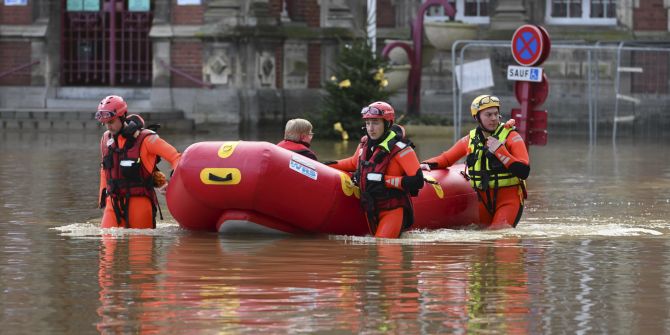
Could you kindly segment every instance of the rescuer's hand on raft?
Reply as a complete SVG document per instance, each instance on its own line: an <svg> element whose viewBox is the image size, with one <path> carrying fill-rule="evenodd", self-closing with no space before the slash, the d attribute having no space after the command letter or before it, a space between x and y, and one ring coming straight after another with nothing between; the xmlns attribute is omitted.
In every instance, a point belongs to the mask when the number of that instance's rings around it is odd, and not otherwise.
<svg viewBox="0 0 670 335"><path fill-rule="evenodd" d="M155 170L152 175L154 184L154 186L158 188L162 187L167 184L167 179L165 175L161 171Z"/></svg>
<svg viewBox="0 0 670 335"><path fill-rule="evenodd" d="M420 165L421 169L427 171L431 171L432 169L436 169L438 168L438 164L433 162L421 162Z"/></svg>
<svg viewBox="0 0 670 335"><path fill-rule="evenodd" d="M501 142L497 139L491 136L490 135L487 139L487 145L488 149L491 153L495 153L498 148L503 145L504 141L502 142Z"/></svg>
<svg viewBox="0 0 670 335"><path fill-rule="evenodd" d="M168 183L165 174L164 174L160 171L157 170L152 173L155 188L155 192L165 195Z"/></svg>
<svg viewBox="0 0 670 335"><path fill-rule="evenodd" d="M166 190L167 190L168 183L165 183L164 185L160 187L156 187L155 190L158 193L164 195L166 194Z"/></svg>

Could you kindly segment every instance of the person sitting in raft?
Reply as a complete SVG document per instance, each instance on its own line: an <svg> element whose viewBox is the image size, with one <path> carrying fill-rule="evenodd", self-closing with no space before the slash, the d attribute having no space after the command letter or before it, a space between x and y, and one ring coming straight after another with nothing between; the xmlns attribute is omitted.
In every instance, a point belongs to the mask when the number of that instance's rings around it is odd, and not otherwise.
<svg viewBox="0 0 670 335"><path fill-rule="evenodd" d="M312 132L313 128L311 123L307 119L295 118L297 119L292 119L287 122L285 128L284 139L276 144L279 146L286 149L307 157L314 160L317 160L316 152L310 149L311 141L313 137L314 133Z"/></svg>
<svg viewBox="0 0 670 335"><path fill-rule="evenodd" d="M423 174L420 168L420 164L411 142L405 138L404 130L401 126L394 124L395 114L393 107L385 102L377 101L363 108L360 115L364 121L366 133L362 138L353 156L337 161L325 163L335 168L347 172L354 172L353 181L361 188L361 205L365 212L370 231L375 237L392 238L398 238L403 230L407 229L413 224L414 216L410 196L416 196L424 184Z"/></svg>
<svg viewBox="0 0 670 335"><path fill-rule="evenodd" d="M94 118L107 128L100 141L101 158L99 204L104 209L101 228L123 227L128 228L155 228L158 200L154 186L160 186L159 192L163 193L167 186L166 178L156 167L159 157L165 158L174 170L182 156L176 149L158 136L153 130L143 129L143 120L137 115L131 116L127 114L128 109L127 104L121 96L111 95L101 100Z"/></svg>
<svg viewBox="0 0 670 335"><path fill-rule="evenodd" d="M478 124L477 128L471 130L468 135L462 138L448 150L437 156L422 162L422 169L426 170L447 168L462 158L466 156L467 176L479 199L479 215L481 224L493 229L516 227L522 215L524 200L526 198L525 181L530 171L528 151L522 138L519 133L515 131L513 119L504 124L501 121L499 97L490 95L480 95L473 100L470 110L473 118Z"/></svg>

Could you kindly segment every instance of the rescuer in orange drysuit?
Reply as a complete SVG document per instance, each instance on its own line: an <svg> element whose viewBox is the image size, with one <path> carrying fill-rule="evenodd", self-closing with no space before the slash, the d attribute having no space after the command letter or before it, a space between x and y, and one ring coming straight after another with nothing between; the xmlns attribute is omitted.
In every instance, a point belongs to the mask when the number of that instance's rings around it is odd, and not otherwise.
<svg viewBox="0 0 670 335"><path fill-rule="evenodd" d="M167 183L163 174L156 167L159 157L166 159L174 170L181 156L176 149L158 136L153 130L143 129L143 120L137 116L132 119L126 115L128 109L126 103L121 96L110 95L101 100L94 118L107 128L100 141L101 155L99 206L104 209L101 228L121 227L132 228L155 228L156 213L158 208L158 201L154 187L160 187L159 192L164 193Z"/></svg>
<svg viewBox="0 0 670 335"><path fill-rule="evenodd" d="M443 169L450 166L466 156L467 175L480 200L479 212L481 224L494 229L512 227L516 227L523 212L523 204L526 197L525 186L525 180L528 176L530 171L528 151L522 138L519 133L514 130L512 119L506 124L500 123L500 99L491 95L480 95L473 100L470 110L473 117L478 123L478 127L472 130L449 149L438 156L429 159L421 163L422 169L427 170L438 168Z"/></svg>
<svg viewBox="0 0 670 335"><path fill-rule="evenodd" d="M362 109L361 113L367 135L363 136L353 156L334 162L330 162L332 167L343 171L354 172L353 179L361 189L361 204L365 212L370 231L376 237L397 238L403 230L408 229L413 223L414 216L410 196L416 196L423 186L424 182L419 162L411 142L405 139L403 128L394 124L395 114L393 107L385 102L375 102Z"/></svg>

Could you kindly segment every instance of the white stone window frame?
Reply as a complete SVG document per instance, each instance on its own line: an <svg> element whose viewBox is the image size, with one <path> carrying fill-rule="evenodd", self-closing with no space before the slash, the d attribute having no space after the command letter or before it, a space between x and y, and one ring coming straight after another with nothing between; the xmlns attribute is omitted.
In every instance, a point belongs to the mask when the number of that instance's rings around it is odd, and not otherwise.
<svg viewBox="0 0 670 335"><path fill-rule="evenodd" d="M553 0L546 0L545 23L553 25L579 25L602 26L617 26L617 21L616 17L612 18L594 18L590 17L591 1L589 0L582 0L582 13L581 17L561 18L552 17L552 4ZM616 7L616 4L609 4L612 5Z"/></svg>
<svg viewBox="0 0 670 335"><path fill-rule="evenodd" d="M455 21L461 21L465 23L476 24L490 24L490 16L466 16L463 14L465 11L465 0L455 0L455 8L456 12ZM425 16L424 21L447 21L448 17L444 15L434 15L432 16ZM444 13L444 9L440 7L438 11L443 14ZM478 2L487 2L490 6L490 1L476 0ZM490 7L488 11L493 11ZM426 0L422 0L423 4Z"/></svg>

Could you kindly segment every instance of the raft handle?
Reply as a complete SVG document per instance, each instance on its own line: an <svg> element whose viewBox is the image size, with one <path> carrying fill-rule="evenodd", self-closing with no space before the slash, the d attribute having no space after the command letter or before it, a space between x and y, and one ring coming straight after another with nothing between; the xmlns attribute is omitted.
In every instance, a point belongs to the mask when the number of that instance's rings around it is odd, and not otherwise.
<svg viewBox="0 0 670 335"><path fill-rule="evenodd" d="M233 176L232 173L229 173L224 177L223 178L218 176L211 173L209 173L209 179L210 181L221 182L225 182L233 180Z"/></svg>

